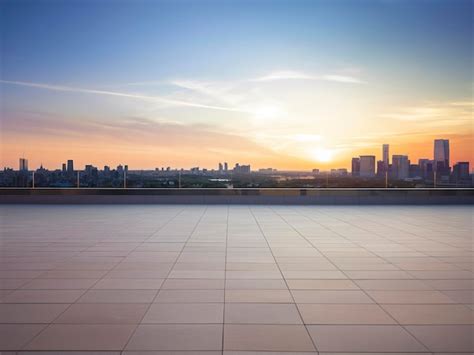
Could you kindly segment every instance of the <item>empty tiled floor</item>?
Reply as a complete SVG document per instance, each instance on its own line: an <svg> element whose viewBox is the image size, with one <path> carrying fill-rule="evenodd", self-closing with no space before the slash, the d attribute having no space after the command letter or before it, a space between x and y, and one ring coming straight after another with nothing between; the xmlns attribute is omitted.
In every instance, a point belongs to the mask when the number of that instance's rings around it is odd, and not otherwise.
<svg viewBox="0 0 474 355"><path fill-rule="evenodd" d="M379 206L370 207L290 206L0 206L0 351L50 351L103 352L108 355L127 354L183 355L322 354L372 353L468 354L474 351L473 209L469 207Z"/></svg>

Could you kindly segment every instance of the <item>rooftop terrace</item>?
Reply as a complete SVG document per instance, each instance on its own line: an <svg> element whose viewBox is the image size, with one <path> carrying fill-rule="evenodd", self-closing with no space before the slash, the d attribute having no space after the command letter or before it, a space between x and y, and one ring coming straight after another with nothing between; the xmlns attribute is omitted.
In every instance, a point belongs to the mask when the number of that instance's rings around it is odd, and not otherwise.
<svg viewBox="0 0 474 355"><path fill-rule="evenodd" d="M369 206L127 205L0 205L0 351L106 351L130 354L145 351L162 351L157 354L261 354L390 353L470 353L474 351L473 210L472 206Z"/></svg>

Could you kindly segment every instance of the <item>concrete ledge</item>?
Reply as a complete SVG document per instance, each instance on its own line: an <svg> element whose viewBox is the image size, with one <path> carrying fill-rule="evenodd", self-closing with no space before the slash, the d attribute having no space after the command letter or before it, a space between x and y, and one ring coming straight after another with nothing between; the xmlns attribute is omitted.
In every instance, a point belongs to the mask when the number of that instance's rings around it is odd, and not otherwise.
<svg viewBox="0 0 474 355"><path fill-rule="evenodd" d="M405 204L413 205L440 204L474 204L474 189L461 188L457 189L355 189L279 189L275 188L263 189L127 189L87 188L75 189L63 188L59 189L53 188L0 188L0 204L7 204L278 204L301 205L361 205L380 204L384 205Z"/></svg>

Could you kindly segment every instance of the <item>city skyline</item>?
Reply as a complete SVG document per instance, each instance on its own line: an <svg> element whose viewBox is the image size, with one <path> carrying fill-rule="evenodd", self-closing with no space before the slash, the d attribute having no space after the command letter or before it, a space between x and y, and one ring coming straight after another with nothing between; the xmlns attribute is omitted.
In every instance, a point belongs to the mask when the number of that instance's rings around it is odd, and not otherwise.
<svg viewBox="0 0 474 355"><path fill-rule="evenodd" d="M389 141L391 154L408 155L413 161L432 156L433 139L443 137L451 142L451 161L474 162L472 67L472 1L466 1L258 1L254 2L182 1L126 1L112 4L98 1L5 1L0 3L2 41L0 75L1 120L0 125L0 166L17 166L19 156L27 156L30 165L56 169L59 162L72 158L80 165L92 164L96 166L126 164L137 169L153 169L157 166L214 167L224 156L228 162L242 162L256 168L272 167L281 170L298 170L350 168L352 156L376 154L376 160L383 160L379 147Z"/></svg>
<svg viewBox="0 0 474 355"><path fill-rule="evenodd" d="M343 167L331 168L327 170L333 172L339 170L352 171L352 176L369 177L379 176L388 173L393 164L398 165L400 158L406 165L406 175L410 164L423 165L430 164L433 171L447 169L448 175L455 166L460 163L465 163L470 164L470 161L460 161L450 160L451 152L449 139L442 139L438 138L433 140L432 151L432 155L416 159L410 159L410 154L394 154L390 155L390 144L386 143L381 145L381 152L380 159L377 159L378 155L358 155L358 157L352 157L348 168ZM202 166L194 164L188 167L172 166L173 165L161 166L157 165L150 169L135 168L130 170L173 171L183 170L192 171L198 171L202 168L204 171L219 172L224 172L239 171L243 168L245 172L256 171L264 172L277 171L277 169L268 165L251 169L252 164L242 164L238 162L229 163L228 161L222 160L211 166ZM74 159L68 159L61 163L55 168L49 169L41 164L37 168L29 169L29 161L26 156L22 156L18 160L19 171L31 171L45 169L54 171L71 172L87 170L88 167L97 169L100 167L90 163L83 164L84 169L76 169L79 164L74 165ZM121 161L117 166L117 170L123 170L128 171L129 165ZM114 170L113 164L105 163L102 170ZM312 167L310 171L325 171L316 167ZM4 166L3 169L15 169L10 166ZM290 170L280 169L280 171L292 171ZM353 174L357 171L357 175Z"/></svg>

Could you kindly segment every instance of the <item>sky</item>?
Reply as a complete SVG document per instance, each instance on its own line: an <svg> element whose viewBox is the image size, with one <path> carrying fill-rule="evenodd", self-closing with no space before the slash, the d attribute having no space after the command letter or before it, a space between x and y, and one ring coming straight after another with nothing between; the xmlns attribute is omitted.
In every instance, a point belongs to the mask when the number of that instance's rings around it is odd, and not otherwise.
<svg viewBox="0 0 474 355"><path fill-rule="evenodd" d="M473 74L473 2L469 0L273 0L234 1L228 0L129 0L0 0L0 166L18 167L18 157L29 158L30 167L58 168L68 159L74 159L76 167L128 164L131 169L152 169L163 166L216 168L219 162L251 164L253 168L271 167L286 170L349 168L351 157L368 154L381 158L383 143L390 143L390 154L408 154L412 162L433 156L433 139L440 138L450 139L451 162L470 161L474 165Z"/></svg>

